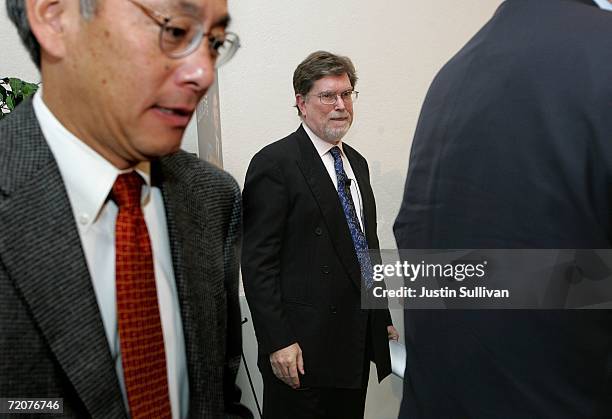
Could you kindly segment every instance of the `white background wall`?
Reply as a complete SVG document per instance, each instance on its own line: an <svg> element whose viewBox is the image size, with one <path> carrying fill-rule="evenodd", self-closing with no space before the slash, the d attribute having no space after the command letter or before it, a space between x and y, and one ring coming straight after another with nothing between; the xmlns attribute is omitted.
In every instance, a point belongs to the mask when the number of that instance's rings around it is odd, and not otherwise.
<svg viewBox="0 0 612 419"><path fill-rule="evenodd" d="M231 63L221 69L219 75L224 166L242 185L248 164L252 156L265 145L294 131L299 123L293 104L292 74L298 63L312 51L324 49L351 57L356 66L360 80L356 86L361 95L355 107L355 123L345 140L358 149L369 161L373 187L377 201L379 232L382 248L395 248L392 225L401 201L411 142L421 104L429 84L438 70L491 16L502 0L438 0L434 1L400 0L382 0L375 2L364 0L307 0L299 1L277 0L228 0L234 22L231 29L241 36L243 46ZM38 82L39 76L5 16L5 0L1 0L0 13L0 77L14 76ZM401 380L391 376L380 385L370 380L366 417L374 419L396 418L401 396ZM245 328L245 350L252 374L257 376L254 339L251 328ZM197 149L197 135L192 125L186 134L184 146L189 152ZM243 370L239 379L247 402L254 407ZM394 321L401 327L401 312L393 312Z"/></svg>
<svg viewBox="0 0 612 419"><path fill-rule="evenodd" d="M9 77L17 77L32 82L36 82L40 81L40 76L36 68L30 59L25 49L20 42L16 30L8 18L6 12L6 4L5 0L0 0L0 78Z"/></svg>

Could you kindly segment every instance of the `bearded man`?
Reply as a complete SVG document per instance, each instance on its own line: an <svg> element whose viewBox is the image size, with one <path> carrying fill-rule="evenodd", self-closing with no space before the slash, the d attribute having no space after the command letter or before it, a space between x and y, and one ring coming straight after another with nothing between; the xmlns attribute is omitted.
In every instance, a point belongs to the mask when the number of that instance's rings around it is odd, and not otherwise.
<svg viewBox="0 0 612 419"><path fill-rule="evenodd" d="M379 381L390 373L388 339L398 339L388 310L369 310L361 306L360 289L368 289L367 260L361 255L369 249L378 249L375 201L370 182L367 162L358 152L342 141L353 121L353 103L357 97L355 68L349 58L322 51L311 53L296 69L293 78L297 109L303 123L296 131L283 139L267 146L253 157L247 173L243 195L244 213L243 281L259 344L259 366L264 380L264 418L363 418L370 360L376 363Z"/></svg>

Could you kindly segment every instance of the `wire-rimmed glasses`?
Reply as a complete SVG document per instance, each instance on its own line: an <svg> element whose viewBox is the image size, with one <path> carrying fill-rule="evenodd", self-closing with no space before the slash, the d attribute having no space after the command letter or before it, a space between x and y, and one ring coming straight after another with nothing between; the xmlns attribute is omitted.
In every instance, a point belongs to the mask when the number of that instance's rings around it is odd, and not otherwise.
<svg viewBox="0 0 612 419"><path fill-rule="evenodd" d="M187 15L167 16L148 7L135 0L128 0L138 7L160 27L159 42L159 46L163 53L171 58L182 58L194 52L200 45L203 39L206 38L208 42L211 55L215 61L215 68L218 68L229 61L235 54L240 46L240 41L238 35L232 32L227 32L222 29L218 29L218 33L211 32L207 33L204 32L204 27L201 21L192 16Z"/></svg>
<svg viewBox="0 0 612 419"><path fill-rule="evenodd" d="M348 103L352 103L358 99L359 92L354 90L347 90L341 93L331 92L322 92L311 96L318 96L322 104L328 105L332 105L336 103L339 96L343 102Z"/></svg>

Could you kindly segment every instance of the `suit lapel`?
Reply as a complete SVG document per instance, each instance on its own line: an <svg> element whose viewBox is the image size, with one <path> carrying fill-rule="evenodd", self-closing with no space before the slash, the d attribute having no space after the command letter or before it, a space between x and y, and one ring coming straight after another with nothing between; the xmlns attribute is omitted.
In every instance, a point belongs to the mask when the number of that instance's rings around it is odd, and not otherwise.
<svg viewBox="0 0 612 419"><path fill-rule="evenodd" d="M42 337L46 342L61 368L92 416L104 416L125 417L125 410L114 366L80 240L66 191L58 168L37 124L31 105L26 103L20 114L26 135L16 140L23 142L12 150L11 160L21 162L21 172L14 176L22 182L6 186L3 192L6 197L0 209L0 251L2 262L41 331Z"/></svg>
<svg viewBox="0 0 612 419"><path fill-rule="evenodd" d="M314 146L302 126L294 133L299 149L299 155L297 159L297 163L321 211L325 223L329 232L331 240L340 260L353 283L359 290L361 286L361 272L347 222L335 188L323 163Z"/></svg>

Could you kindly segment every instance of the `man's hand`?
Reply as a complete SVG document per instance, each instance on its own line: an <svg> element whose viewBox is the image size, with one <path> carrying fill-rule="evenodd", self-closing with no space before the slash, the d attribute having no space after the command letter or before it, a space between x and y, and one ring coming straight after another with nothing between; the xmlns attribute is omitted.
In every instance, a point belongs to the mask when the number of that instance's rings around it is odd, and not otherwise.
<svg viewBox="0 0 612 419"><path fill-rule="evenodd" d="M295 343L291 345L275 352L270 355L270 360L273 372L275 376L291 387L295 389L299 388L300 386L298 371L303 375L305 375L302 355L302 351L298 343Z"/></svg>
<svg viewBox="0 0 612 419"><path fill-rule="evenodd" d="M396 330L394 326L390 325L391 326L387 326L388 338L390 340L400 341L399 340L399 334L397 330Z"/></svg>

